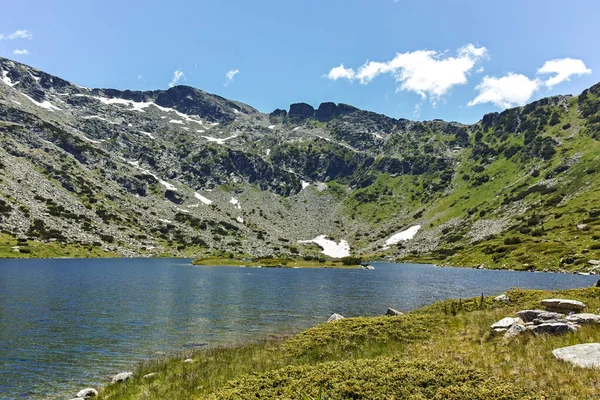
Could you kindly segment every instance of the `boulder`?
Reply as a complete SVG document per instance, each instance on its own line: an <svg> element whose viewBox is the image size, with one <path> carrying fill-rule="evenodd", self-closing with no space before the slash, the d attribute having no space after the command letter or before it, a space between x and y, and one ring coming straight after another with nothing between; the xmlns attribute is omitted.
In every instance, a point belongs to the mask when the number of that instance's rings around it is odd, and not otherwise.
<svg viewBox="0 0 600 400"><path fill-rule="evenodd" d="M195 360L189 358L182 361L185 363L193 363L194 361Z"/></svg>
<svg viewBox="0 0 600 400"><path fill-rule="evenodd" d="M522 322L520 319L518 320L509 316L498 321L492 325L491 324L491 329L495 330L498 329L503 329L507 330L514 324L518 322Z"/></svg>
<svg viewBox="0 0 600 400"><path fill-rule="evenodd" d="M388 308L386 312L386 315L392 316L396 316L403 315L403 313L399 311L392 308Z"/></svg>
<svg viewBox="0 0 600 400"><path fill-rule="evenodd" d="M154 373L150 373L143 376L142 379L150 379L158 375L156 374L158 373L152 372Z"/></svg>
<svg viewBox="0 0 600 400"><path fill-rule="evenodd" d="M562 348L559 348L552 351L553 355L558 359L569 362L577 366L585 368L600 368L600 343L584 343Z"/></svg>
<svg viewBox="0 0 600 400"><path fill-rule="evenodd" d="M571 333L575 332L577 328L573 325L569 324L565 322L553 322L549 323L545 323L537 325L531 325L526 327L535 334L544 334L560 335L566 333Z"/></svg>
<svg viewBox="0 0 600 400"><path fill-rule="evenodd" d="M539 313L536 317L532 322L534 322L532 323L538 325L545 322L555 322L562 321L564 319L565 315L561 313L551 312L545 311L547 312Z"/></svg>
<svg viewBox="0 0 600 400"><path fill-rule="evenodd" d="M494 298L494 301L497 302L510 302L510 298L505 294L502 294Z"/></svg>
<svg viewBox="0 0 600 400"><path fill-rule="evenodd" d="M93 388L86 388L81 390L77 393L76 398L85 399L86 399L97 396L98 395L98 391Z"/></svg>
<svg viewBox="0 0 600 400"><path fill-rule="evenodd" d="M585 309L586 305L580 301L567 299L546 299L541 301L541 304L546 307L547 311L562 312L577 312L581 311Z"/></svg>
<svg viewBox="0 0 600 400"><path fill-rule="evenodd" d="M112 381L110 382L114 383L123 382L133 378L133 372L128 371L126 372L122 372L112 377Z"/></svg>
<svg viewBox="0 0 600 400"><path fill-rule="evenodd" d="M527 327L524 325L519 323L515 323L506 331L504 335L504 339L510 339L519 335L527 331Z"/></svg>
<svg viewBox="0 0 600 400"><path fill-rule="evenodd" d="M595 260L593 259L588 261L588 264L598 266L600 266L600 260Z"/></svg>
<svg viewBox="0 0 600 400"><path fill-rule="evenodd" d="M345 318L342 315L335 313L331 315L327 321L328 323L330 322L334 322Z"/></svg>
<svg viewBox="0 0 600 400"><path fill-rule="evenodd" d="M567 321L575 324L580 325L588 323L600 323L600 315L597 315L589 313L582 313L578 314L574 314L570 315L565 318Z"/></svg>
<svg viewBox="0 0 600 400"><path fill-rule="evenodd" d="M578 224L577 226L577 230L582 231L588 231L590 229L588 225L586 224Z"/></svg>
<svg viewBox="0 0 600 400"><path fill-rule="evenodd" d="M541 314L548 312L544 310L523 310L518 312L517 311L517 316L523 320L525 322L531 322L535 319Z"/></svg>

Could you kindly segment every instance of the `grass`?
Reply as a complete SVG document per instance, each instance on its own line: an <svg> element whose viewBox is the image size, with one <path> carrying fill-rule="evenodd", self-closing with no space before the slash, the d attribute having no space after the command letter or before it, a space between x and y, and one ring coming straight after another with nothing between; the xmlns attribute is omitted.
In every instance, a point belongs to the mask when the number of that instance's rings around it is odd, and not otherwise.
<svg viewBox="0 0 600 400"><path fill-rule="evenodd" d="M492 323L521 309L537 308L541 299L549 297L563 297L584 301L592 313L600 307L600 288L592 288L562 291L525 291L517 289L507 292L511 303L497 303L490 298L476 298L439 302L401 316L351 318L317 326L292 337L255 343L234 347L206 349L172 358L150 360L140 365L133 380L123 384L108 385L100 392L99 399L245 399L268 398L295 399L304 398L345 399L577 399L591 398L600 392L600 378L596 370L581 369L555 359L550 352L554 348L600 340L600 326L583 327L575 333L562 336L540 336L524 335L508 342L492 334L489 327ZM184 358L192 358L194 363L183 363ZM150 373L156 374L149 378L143 376Z"/></svg>
<svg viewBox="0 0 600 400"><path fill-rule="evenodd" d="M101 248L94 246L84 246L73 244L66 244L58 242L52 242L46 243L38 241L28 240L24 242L18 242L16 237L9 235L0 233L0 258L111 258L118 257L118 254L114 252L106 252Z"/></svg>

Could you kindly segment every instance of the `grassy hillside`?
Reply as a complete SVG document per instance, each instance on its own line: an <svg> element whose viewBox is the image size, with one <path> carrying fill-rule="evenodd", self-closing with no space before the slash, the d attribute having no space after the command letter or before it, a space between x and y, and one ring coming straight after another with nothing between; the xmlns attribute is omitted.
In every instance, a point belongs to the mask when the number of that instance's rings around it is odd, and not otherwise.
<svg viewBox="0 0 600 400"><path fill-rule="evenodd" d="M539 299L551 297L564 297L584 301L592 312L600 307L600 288L591 288L556 292L513 290L507 293L512 301L508 304L493 302L491 298L479 298L445 301L396 317L352 318L318 326L287 339L261 342L239 347L212 349L183 354L176 358L148 361L136 370L134 379L126 383L109 385L100 394L100 399L244 399L267 398L298 399L302 393L310 399L322 397L329 399L549 399L576 399L589 398L600 391L597 371L580 369L554 359L550 351L554 348L594 341L600 339L600 326L589 326L564 336L521 336L509 342L491 334L489 326L494 322L519 310L539 307ZM183 363L185 358L193 358L193 363Z"/></svg>

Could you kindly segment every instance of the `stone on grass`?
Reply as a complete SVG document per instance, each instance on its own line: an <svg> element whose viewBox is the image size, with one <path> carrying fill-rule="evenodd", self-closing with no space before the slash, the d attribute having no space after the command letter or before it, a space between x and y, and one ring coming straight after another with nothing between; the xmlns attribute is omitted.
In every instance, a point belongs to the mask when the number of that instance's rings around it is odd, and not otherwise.
<svg viewBox="0 0 600 400"><path fill-rule="evenodd" d="M154 372L152 373L150 373L143 376L142 379L150 379L156 376L158 374Z"/></svg>
<svg viewBox="0 0 600 400"><path fill-rule="evenodd" d="M518 321L514 318L510 317L506 317L498 321L492 325L491 324L491 329L495 330L498 329L503 329L507 330Z"/></svg>
<svg viewBox="0 0 600 400"><path fill-rule="evenodd" d="M399 311L392 308L388 308L386 312L386 315L392 316L396 316L403 315L403 313Z"/></svg>
<svg viewBox="0 0 600 400"><path fill-rule="evenodd" d="M189 358L182 361L185 363L193 363L194 361L195 360Z"/></svg>
<svg viewBox="0 0 600 400"><path fill-rule="evenodd" d="M504 335L504 339L510 339L519 335L527 331L527 327L524 325L519 323L515 323L506 331Z"/></svg>
<svg viewBox="0 0 600 400"><path fill-rule="evenodd" d="M81 390L77 393L76 398L85 399L86 399L97 396L98 395L98 391L93 388L86 388Z"/></svg>
<svg viewBox="0 0 600 400"><path fill-rule="evenodd" d="M592 259L587 262L591 265L593 265L600 266L600 260L596 260Z"/></svg>
<svg viewBox="0 0 600 400"><path fill-rule="evenodd" d="M328 323L331 322L337 321L345 318L342 315L335 313L331 315L327 321Z"/></svg>
<svg viewBox="0 0 600 400"><path fill-rule="evenodd" d="M113 383L123 382L133 378L133 372L128 371L126 372L122 372L112 377L112 383Z"/></svg>
<svg viewBox="0 0 600 400"><path fill-rule="evenodd" d="M541 301L541 304L546 307L548 311L563 312L578 312L585 309L586 305L580 301L567 299L546 299Z"/></svg>
<svg viewBox="0 0 600 400"><path fill-rule="evenodd" d="M586 343L584 344L579 344L567 347L555 349L552 353L558 359L569 362L577 366L585 368L600 368L600 343Z"/></svg>
<svg viewBox="0 0 600 400"><path fill-rule="evenodd" d="M535 334L546 334L559 335L567 333L572 333L576 331L577 327L573 325L569 324L565 322L554 322L550 323L545 323L537 325L531 325L527 328Z"/></svg>
<svg viewBox="0 0 600 400"><path fill-rule="evenodd" d="M600 323L600 315L597 315L589 313L582 313L578 314L574 314L570 315L565 318L568 322L574 323L578 325L589 323Z"/></svg>
<svg viewBox="0 0 600 400"><path fill-rule="evenodd" d="M505 294L502 294L494 298L494 301L499 302L510 302L510 298Z"/></svg>

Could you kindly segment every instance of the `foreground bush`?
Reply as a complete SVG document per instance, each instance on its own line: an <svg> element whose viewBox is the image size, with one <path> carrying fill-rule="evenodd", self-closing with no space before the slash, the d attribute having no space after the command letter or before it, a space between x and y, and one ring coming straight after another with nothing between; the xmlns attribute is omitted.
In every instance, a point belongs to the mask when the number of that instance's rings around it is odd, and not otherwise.
<svg viewBox="0 0 600 400"><path fill-rule="evenodd" d="M381 357L370 360L351 360L323 363L313 366L292 366L261 374L244 376L229 383L208 398L214 400L226 399L230 400L243 399L283 399L296 400L302 392L314 397L322 390L324 397L330 400L343 399L479 399L506 399L530 399L541 398L532 393L527 393L509 381L505 381L490 377L481 371L454 364L434 362L410 362L396 358Z"/></svg>

